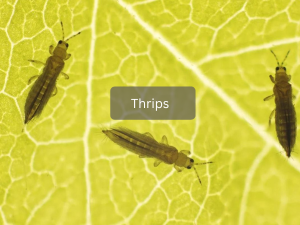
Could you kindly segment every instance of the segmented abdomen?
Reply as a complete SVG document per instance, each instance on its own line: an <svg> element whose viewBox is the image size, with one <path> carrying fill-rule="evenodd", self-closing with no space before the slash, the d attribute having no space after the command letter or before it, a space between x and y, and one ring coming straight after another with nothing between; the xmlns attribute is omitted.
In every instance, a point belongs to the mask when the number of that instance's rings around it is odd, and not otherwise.
<svg viewBox="0 0 300 225"><path fill-rule="evenodd" d="M277 90L277 94L275 100L276 104L275 119L277 135L280 143L285 150L287 156L290 157L291 152L294 146L295 142L297 126L296 123L296 114L294 106L292 102L291 86L290 89L286 90L286 88L283 93L281 90ZM278 92L280 93L278 96Z"/></svg>
<svg viewBox="0 0 300 225"><path fill-rule="evenodd" d="M63 61L58 64L56 58L52 56L47 59L45 69L44 67L43 72L38 78L33 85L27 97L25 105L25 119L24 124L28 123L31 119L40 114L50 98L53 91L54 90L57 78L62 69L64 65Z"/></svg>
<svg viewBox="0 0 300 225"><path fill-rule="evenodd" d="M143 157L149 157L158 159L168 164L174 164L178 156L178 152L176 148L172 146L166 145L158 142L152 138L144 134L139 133L122 127L123 128L115 128L108 130L103 130L103 134L104 133L114 142L120 146L130 151Z"/></svg>

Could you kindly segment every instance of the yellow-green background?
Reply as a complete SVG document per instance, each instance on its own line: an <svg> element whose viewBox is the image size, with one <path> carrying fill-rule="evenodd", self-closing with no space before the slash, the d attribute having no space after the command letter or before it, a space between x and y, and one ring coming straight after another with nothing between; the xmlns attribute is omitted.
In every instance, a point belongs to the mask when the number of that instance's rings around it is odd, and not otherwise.
<svg viewBox="0 0 300 225"><path fill-rule="evenodd" d="M0 186L0 224L152 224L298 224L300 220L300 168L299 141L291 158L287 159L277 140L274 124L268 129L268 115L274 107L274 101L264 102L263 98L271 94L273 85L267 76L275 73L276 61L268 49L273 48L281 62L289 48L291 53L285 63L288 73L292 75L292 85L296 96L295 107L299 113L300 60L299 56L300 26L300 1L270 0L265 1L255 0L242 1L230 0L140 0L50 1L4 0L0 5ZM196 90L197 105L196 118L191 121L114 121L110 120L109 97L111 87L124 85L179 86L194 86ZM150 132L158 140L166 134L170 144L180 149L190 149L196 162L213 161L210 165L196 166L204 185L200 186L193 170L185 170L178 174L172 166L163 164L154 169L152 159L143 159L115 145L101 133L101 129L113 126L124 126L139 132ZM23 133L24 105L30 86L26 84L30 77L41 73L41 66L28 63L28 59L46 60L49 56L48 47L61 39L60 19L64 22L66 36L82 31L81 35L71 40L69 50L72 56L66 63L64 71L70 75L70 80L58 79L58 94L49 101L41 116L27 125Z"/></svg>

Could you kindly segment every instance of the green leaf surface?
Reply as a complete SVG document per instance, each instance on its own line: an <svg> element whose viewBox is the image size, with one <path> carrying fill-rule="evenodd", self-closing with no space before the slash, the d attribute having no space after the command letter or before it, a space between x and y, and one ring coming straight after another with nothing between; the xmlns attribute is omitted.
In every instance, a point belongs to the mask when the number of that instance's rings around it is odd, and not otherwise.
<svg viewBox="0 0 300 225"><path fill-rule="evenodd" d="M300 166L299 145L297 141L291 158L287 159L277 139L274 122L268 129L268 117L275 105L273 101L264 102L263 98L272 94L273 85L268 76L275 73L276 62L269 49L273 49L281 62L288 50L292 50L285 63L296 96L295 107L299 112L299 86L300 80L299 53L300 30L299 1L265 0L229 1L185 0L157 0L41 1L1 1L0 40L0 151L0 224L101 224L179 224L297 224L300 220L299 208ZM193 86L196 90L196 119L188 121L113 121L110 117L110 87L127 86ZM154 159L142 159L116 145L105 137L100 129L121 126L143 133L150 132L158 142L164 134L168 137L169 144L179 149L191 150L193 159L198 162L213 161L214 163L196 167L203 183L201 187L193 170L185 170L179 174L171 165L162 164L158 167L153 167ZM28 58L45 62L49 54L49 46L54 45L63 37L59 20L63 20L66 37L81 31L80 35L69 41L71 57L66 63L64 70L71 77L68 81L61 76L57 82L58 92L47 104L42 114L24 127L24 105L31 86L27 84L30 77L41 73L42 65L29 63Z"/></svg>

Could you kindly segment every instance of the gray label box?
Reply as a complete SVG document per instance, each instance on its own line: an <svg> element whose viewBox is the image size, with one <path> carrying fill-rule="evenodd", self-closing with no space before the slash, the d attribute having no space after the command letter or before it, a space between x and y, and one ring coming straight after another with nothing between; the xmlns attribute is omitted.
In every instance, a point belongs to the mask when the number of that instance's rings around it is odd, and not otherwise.
<svg viewBox="0 0 300 225"><path fill-rule="evenodd" d="M195 112L196 106L195 95L196 95L194 87L112 87L110 94L110 114L112 119L117 120L191 120L195 118Z"/></svg>

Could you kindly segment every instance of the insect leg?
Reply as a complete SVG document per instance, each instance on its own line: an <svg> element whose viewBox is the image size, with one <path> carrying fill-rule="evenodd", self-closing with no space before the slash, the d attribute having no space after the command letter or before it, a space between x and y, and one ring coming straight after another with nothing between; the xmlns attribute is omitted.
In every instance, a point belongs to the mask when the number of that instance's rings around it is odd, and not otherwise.
<svg viewBox="0 0 300 225"><path fill-rule="evenodd" d="M66 73L62 72L60 73L66 78L64 79L69 79L69 77Z"/></svg>
<svg viewBox="0 0 300 225"><path fill-rule="evenodd" d="M153 139L154 139L152 135L148 132L144 133L144 135L145 135L152 138Z"/></svg>
<svg viewBox="0 0 300 225"><path fill-rule="evenodd" d="M32 81L38 78L39 76L40 75L36 75L32 77L28 80L28 85L32 83Z"/></svg>
<svg viewBox="0 0 300 225"><path fill-rule="evenodd" d="M276 109L272 110L272 111L269 117L269 127L271 125L271 121L273 116L274 116L275 110Z"/></svg>
<svg viewBox="0 0 300 225"><path fill-rule="evenodd" d="M291 75L287 75L288 79L289 82L291 79Z"/></svg>
<svg viewBox="0 0 300 225"><path fill-rule="evenodd" d="M160 166L158 165L163 161L157 160L154 162L154 167Z"/></svg>
<svg viewBox="0 0 300 225"><path fill-rule="evenodd" d="M174 165L174 167L178 172L182 172L182 168L176 165Z"/></svg>
<svg viewBox="0 0 300 225"><path fill-rule="evenodd" d="M270 77L270 79L274 84L275 82L275 80L273 76L272 75L268 76Z"/></svg>
<svg viewBox="0 0 300 225"><path fill-rule="evenodd" d="M71 54L67 54L65 60L68 60L71 56Z"/></svg>
<svg viewBox="0 0 300 225"><path fill-rule="evenodd" d="M276 95L273 94L269 96L268 96L263 99L265 101L267 101L271 99Z"/></svg>
<svg viewBox="0 0 300 225"><path fill-rule="evenodd" d="M53 91L51 96L53 97L54 96L57 94L57 87L55 85L55 89Z"/></svg>
<svg viewBox="0 0 300 225"><path fill-rule="evenodd" d="M42 62L37 60L27 60L31 62L40 64L44 65L46 64Z"/></svg>
<svg viewBox="0 0 300 225"><path fill-rule="evenodd" d="M54 46L52 45L50 45L49 48L49 52L52 56L53 54Z"/></svg>
<svg viewBox="0 0 300 225"><path fill-rule="evenodd" d="M166 136L164 134L162 137L161 143L168 145L168 141Z"/></svg>
<svg viewBox="0 0 300 225"><path fill-rule="evenodd" d="M180 152L186 155L190 155L192 153L188 150L181 150Z"/></svg>

